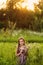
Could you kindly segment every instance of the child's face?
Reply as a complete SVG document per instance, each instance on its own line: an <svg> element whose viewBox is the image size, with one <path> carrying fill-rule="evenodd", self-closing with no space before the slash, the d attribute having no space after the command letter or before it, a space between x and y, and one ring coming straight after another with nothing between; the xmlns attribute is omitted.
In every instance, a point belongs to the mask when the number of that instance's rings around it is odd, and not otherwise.
<svg viewBox="0 0 43 65"><path fill-rule="evenodd" d="M23 39L20 39L19 42L20 42L20 46L23 46L24 42Z"/></svg>

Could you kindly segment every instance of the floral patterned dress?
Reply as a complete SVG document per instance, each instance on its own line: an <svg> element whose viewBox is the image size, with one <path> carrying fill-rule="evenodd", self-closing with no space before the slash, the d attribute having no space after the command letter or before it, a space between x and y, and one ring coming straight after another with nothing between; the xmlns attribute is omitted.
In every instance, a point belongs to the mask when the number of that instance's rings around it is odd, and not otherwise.
<svg viewBox="0 0 43 65"><path fill-rule="evenodd" d="M22 47L24 48L20 48L19 51L23 50L21 51L23 51L19 57L19 61L20 65L26 65L27 53L27 47L25 46Z"/></svg>

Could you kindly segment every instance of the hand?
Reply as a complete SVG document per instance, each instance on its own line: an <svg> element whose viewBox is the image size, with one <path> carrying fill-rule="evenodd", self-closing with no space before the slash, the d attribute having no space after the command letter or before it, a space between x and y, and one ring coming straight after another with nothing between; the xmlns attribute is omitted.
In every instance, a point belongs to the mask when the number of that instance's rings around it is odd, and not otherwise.
<svg viewBox="0 0 43 65"><path fill-rule="evenodd" d="M20 50L20 52L15 55L17 56L21 55L22 52Z"/></svg>

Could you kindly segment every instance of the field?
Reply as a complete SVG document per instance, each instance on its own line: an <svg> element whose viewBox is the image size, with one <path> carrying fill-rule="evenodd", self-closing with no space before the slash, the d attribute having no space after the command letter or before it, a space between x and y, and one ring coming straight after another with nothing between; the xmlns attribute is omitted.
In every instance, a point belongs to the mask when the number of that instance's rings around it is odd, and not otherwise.
<svg viewBox="0 0 43 65"><path fill-rule="evenodd" d="M5 43L1 42L0 45L0 65L18 65L18 59L16 55L17 43L6 43L8 42ZM43 65L43 43L26 43L26 44L28 48L28 53L26 65Z"/></svg>
<svg viewBox="0 0 43 65"><path fill-rule="evenodd" d="M30 31L26 29L21 30L23 29L17 30L12 30L6 29L6 31L5 31L2 29L1 28L0 35L0 42L3 42L1 41L6 42L17 42L19 37L24 37L24 38L27 42L31 42L34 43L32 42L42 43L43 41L43 32L40 32Z"/></svg>
<svg viewBox="0 0 43 65"><path fill-rule="evenodd" d="M26 65L43 65L43 33L41 32L34 32L36 31L32 32L34 31L25 30L19 29L21 30L8 30L8 28L5 32L2 28L0 31L0 65L19 65L18 60L19 60L17 56L16 57L16 53L18 42L17 42L19 37L23 37L24 38L26 42L26 46L28 47L28 53Z"/></svg>

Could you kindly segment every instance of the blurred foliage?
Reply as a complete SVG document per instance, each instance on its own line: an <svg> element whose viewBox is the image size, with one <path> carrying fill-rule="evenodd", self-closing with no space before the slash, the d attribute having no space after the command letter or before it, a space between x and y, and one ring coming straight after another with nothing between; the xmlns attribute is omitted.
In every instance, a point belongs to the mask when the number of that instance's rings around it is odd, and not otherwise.
<svg viewBox="0 0 43 65"><path fill-rule="evenodd" d="M21 29L17 30L19 29L14 30L13 28L9 30L9 29L8 27L5 31L5 28L1 28L3 29L0 29L0 42L10 42L8 43L14 42L18 42L18 38L21 37L22 37L27 41L25 42L29 42L32 43L30 42L34 43L32 42L42 43L43 41L43 33L36 32L34 31L30 31L26 29L21 30L23 29ZM15 26L15 25L14 24L14 26Z"/></svg>
<svg viewBox="0 0 43 65"><path fill-rule="evenodd" d="M18 2L18 0L16 1L17 0L9 0L11 1L7 2L7 8L5 10L3 9L0 10L0 23L1 21L0 25L2 28L4 24L5 29L6 28L8 27L9 29L9 20L11 25L12 21L15 25L16 22L16 28L27 28L31 30L40 31L40 32L43 31L43 1L41 0L39 4L38 5L34 4L35 6L35 10L34 8L35 12L29 10L29 11L25 9L22 9L20 10L17 8L14 9L13 6L14 6L16 2ZM4 22L3 25L2 26L2 22Z"/></svg>

